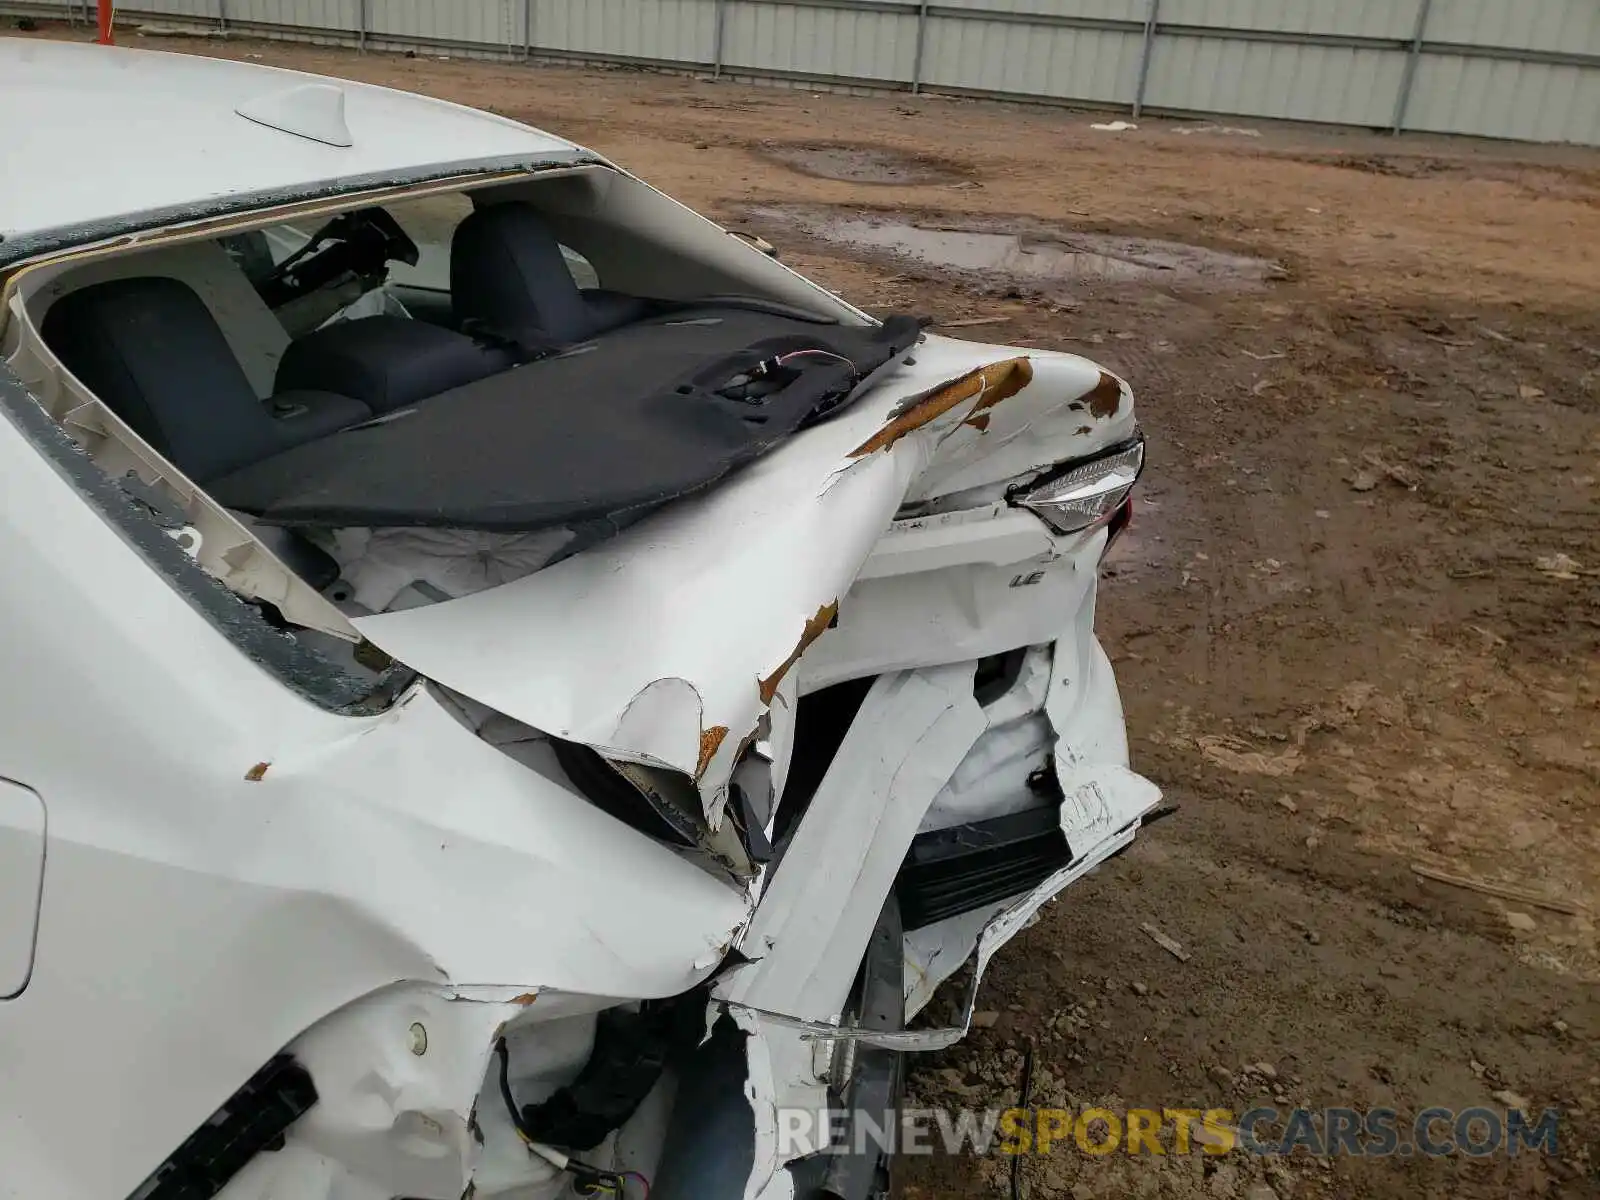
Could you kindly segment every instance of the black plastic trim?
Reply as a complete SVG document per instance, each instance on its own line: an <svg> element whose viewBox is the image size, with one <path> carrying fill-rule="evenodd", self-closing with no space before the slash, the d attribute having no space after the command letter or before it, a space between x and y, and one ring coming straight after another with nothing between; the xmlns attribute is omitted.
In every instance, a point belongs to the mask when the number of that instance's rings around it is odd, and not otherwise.
<svg viewBox="0 0 1600 1200"><path fill-rule="evenodd" d="M911 931L1025 893L1071 862L1073 855L1061 829L1059 806L1052 805L917 835L913 841L896 882L895 893L899 901L905 928Z"/></svg>
<svg viewBox="0 0 1600 1200"><path fill-rule="evenodd" d="M197 1130L133 1193L129 1200L212 1200L258 1153L281 1147L286 1130L319 1100L311 1074L290 1055L278 1055L249 1079L217 1112Z"/></svg>

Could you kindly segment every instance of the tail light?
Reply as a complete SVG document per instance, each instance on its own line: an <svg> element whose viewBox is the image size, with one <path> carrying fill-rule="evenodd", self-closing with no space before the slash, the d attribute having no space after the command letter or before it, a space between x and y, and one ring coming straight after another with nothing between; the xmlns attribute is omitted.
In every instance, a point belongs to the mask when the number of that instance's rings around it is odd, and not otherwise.
<svg viewBox="0 0 1600 1200"><path fill-rule="evenodd" d="M1034 512L1060 534L1077 533L1115 522L1119 533L1131 516L1130 494L1142 471L1144 463L1144 437L1138 433L1134 439L1114 447L1091 459L1066 464L1012 496L1012 502Z"/></svg>

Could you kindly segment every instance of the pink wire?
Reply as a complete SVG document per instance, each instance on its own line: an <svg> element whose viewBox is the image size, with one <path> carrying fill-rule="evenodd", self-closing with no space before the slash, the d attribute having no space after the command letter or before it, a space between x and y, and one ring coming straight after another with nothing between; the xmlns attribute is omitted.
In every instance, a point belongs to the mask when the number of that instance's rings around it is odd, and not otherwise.
<svg viewBox="0 0 1600 1200"><path fill-rule="evenodd" d="M853 362L845 357L828 351L817 349L796 350L780 356L777 361L782 364L795 357L807 355L819 355L830 358L854 367Z"/></svg>

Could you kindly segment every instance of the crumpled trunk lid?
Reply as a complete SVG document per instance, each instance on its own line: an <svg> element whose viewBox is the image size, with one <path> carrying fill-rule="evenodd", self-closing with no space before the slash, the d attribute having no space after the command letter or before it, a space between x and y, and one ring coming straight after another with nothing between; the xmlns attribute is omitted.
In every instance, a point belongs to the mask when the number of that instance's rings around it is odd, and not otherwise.
<svg viewBox="0 0 1600 1200"><path fill-rule="evenodd" d="M775 702L782 706L785 679L808 645L823 635L880 537L906 504L1007 481L1092 452L1133 433L1131 399L1121 382L1080 357L929 337L847 410L774 450L709 492L682 500L595 547L514 582L435 606L370 616L354 622L368 640L436 682L551 735L590 746L608 758L678 771L695 780L709 825L718 827L734 765Z"/></svg>

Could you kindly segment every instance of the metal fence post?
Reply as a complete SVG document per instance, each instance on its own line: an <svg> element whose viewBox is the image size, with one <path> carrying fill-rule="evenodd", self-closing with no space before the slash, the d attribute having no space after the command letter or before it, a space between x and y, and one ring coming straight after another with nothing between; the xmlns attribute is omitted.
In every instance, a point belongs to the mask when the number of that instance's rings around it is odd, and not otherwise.
<svg viewBox="0 0 1600 1200"><path fill-rule="evenodd" d="M364 53L367 45L367 35L369 22L368 17L368 0L359 0L359 14L358 51Z"/></svg>
<svg viewBox="0 0 1600 1200"><path fill-rule="evenodd" d="M533 43L534 0L524 0L523 12L524 22L524 35L523 56L525 61L531 58Z"/></svg>
<svg viewBox="0 0 1600 1200"><path fill-rule="evenodd" d="M911 90L914 95L920 93L922 84L929 5L927 0L923 0L918 6L915 52Z"/></svg>
<svg viewBox="0 0 1600 1200"><path fill-rule="evenodd" d="M715 0L714 11L713 52L713 78L720 78L722 73L724 50L725 0Z"/></svg>
<svg viewBox="0 0 1600 1200"><path fill-rule="evenodd" d="M1141 55L1135 95L1132 106L1132 116L1137 119L1142 113L1153 52L1153 48L1159 20L1160 0L1150 0L1143 29Z"/></svg>
<svg viewBox="0 0 1600 1200"><path fill-rule="evenodd" d="M1396 135L1402 132L1415 78L1431 7L1432 0L1418 0L1417 15L1397 98L1391 132Z"/></svg>
<svg viewBox="0 0 1600 1200"><path fill-rule="evenodd" d="M228 28L228 15L227 0L218 0L218 26L221 31L226 32Z"/></svg>

